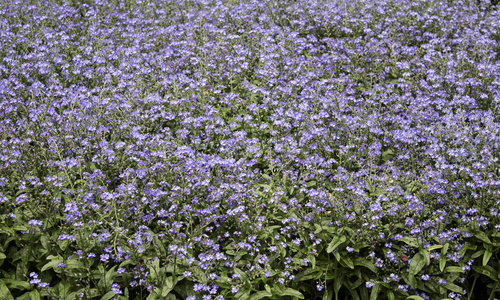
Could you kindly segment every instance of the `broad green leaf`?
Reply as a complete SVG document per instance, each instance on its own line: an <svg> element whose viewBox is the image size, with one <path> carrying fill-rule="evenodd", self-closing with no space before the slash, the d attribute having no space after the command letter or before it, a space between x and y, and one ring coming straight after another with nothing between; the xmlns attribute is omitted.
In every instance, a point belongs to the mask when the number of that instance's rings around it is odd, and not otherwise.
<svg viewBox="0 0 500 300"><path fill-rule="evenodd" d="M389 290L388 290L386 294L386 295L388 299L389 300L395 300L395 296L393 291Z"/></svg>
<svg viewBox="0 0 500 300"><path fill-rule="evenodd" d="M411 275L416 275L426 264L425 260L422 254L419 252L413 257L410 266L410 270L409 270Z"/></svg>
<svg viewBox="0 0 500 300"><path fill-rule="evenodd" d="M493 253L491 251L487 250L485 250L483 257L483 263L482 261L483 266L486 266Z"/></svg>
<svg viewBox="0 0 500 300"><path fill-rule="evenodd" d="M379 283L375 283L371 290L370 299L371 300L377 300L378 298L378 294L380 293L381 289L381 285Z"/></svg>
<svg viewBox="0 0 500 300"><path fill-rule="evenodd" d="M302 293L294 289L290 288L285 288L284 292L283 290L283 295L286 296L291 296L296 297L300 299L304 299L304 297Z"/></svg>
<svg viewBox="0 0 500 300"><path fill-rule="evenodd" d="M431 251L437 249L443 248L443 245L434 245L432 246L428 246L430 247L426 248L426 250Z"/></svg>
<svg viewBox="0 0 500 300"><path fill-rule="evenodd" d="M348 257L341 257L341 261L345 263L350 269L354 269L354 264L352 260Z"/></svg>
<svg viewBox="0 0 500 300"><path fill-rule="evenodd" d="M446 264L446 258L444 257L440 257L439 260L439 268L442 273L444 269Z"/></svg>
<svg viewBox="0 0 500 300"><path fill-rule="evenodd" d="M247 299L252 300L257 300L269 297L272 297L272 294L270 292L266 291L260 291L258 292L253 294Z"/></svg>
<svg viewBox="0 0 500 300"><path fill-rule="evenodd" d="M342 237L335 236L330 243L327 248L327 253L331 253L332 252L340 245L346 241L346 237L344 236L340 236Z"/></svg>
<svg viewBox="0 0 500 300"><path fill-rule="evenodd" d="M358 266L362 266L367 268L372 271L372 272L377 273L377 269L373 263L362 258L356 257L358 258L353 259L353 261L354 265Z"/></svg>
<svg viewBox="0 0 500 300"><path fill-rule="evenodd" d="M101 300L108 300L114 297L115 296L115 292L111 291L107 292L103 297L102 295Z"/></svg>
<svg viewBox="0 0 500 300"><path fill-rule="evenodd" d="M419 296L413 295L409 296L405 299L408 300L425 300L425 299Z"/></svg>
<svg viewBox="0 0 500 300"><path fill-rule="evenodd" d="M339 262L341 258L339 253L337 252L335 252L333 253L337 261Z"/></svg>
<svg viewBox="0 0 500 300"><path fill-rule="evenodd" d="M6 278L2 278L4 279L1 279L9 289L25 290L29 290L31 289L31 285L26 281L12 279Z"/></svg>
<svg viewBox="0 0 500 300"><path fill-rule="evenodd" d="M55 267L58 263L62 263L64 259L60 258L59 259L53 260L46 264L41 268L41 272L45 271L49 269L55 268Z"/></svg>
<svg viewBox="0 0 500 300"><path fill-rule="evenodd" d="M457 285L456 285L452 283L448 282L444 284L444 286L445 288L456 293L463 294L463 289Z"/></svg>
<svg viewBox="0 0 500 300"><path fill-rule="evenodd" d="M481 256L486 251L484 250L481 250L477 251L473 254L472 254L471 258L475 259L476 258Z"/></svg>
<svg viewBox="0 0 500 300"><path fill-rule="evenodd" d="M422 255L425 261L425 265L429 265L430 263L430 255L429 251L428 251L425 249L421 250L420 252Z"/></svg>
<svg viewBox="0 0 500 300"><path fill-rule="evenodd" d="M453 266L449 266L444 269L445 274L446 273L461 273L465 272L459 267Z"/></svg>
<svg viewBox="0 0 500 300"><path fill-rule="evenodd" d="M475 236L482 241L487 243L490 244L491 244L491 240L488 237L484 232L481 231L477 233L476 232Z"/></svg>
<svg viewBox="0 0 500 300"><path fill-rule="evenodd" d="M146 299L147 300L157 300L158 298L157 294L155 292L151 292ZM109 292L102 298L101 299L101 300L109 294L112 293L111 297L106 299L107 300L111 299L115 294L111 291Z"/></svg>
<svg viewBox="0 0 500 300"><path fill-rule="evenodd" d="M408 245L414 247L418 247L418 240L415 238L406 236L400 239L400 240L407 244Z"/></svg>
<svg viewBox="0 0 500 300"><path fill-rule="evenodd" d="M441 254L444 255L446 254L448 249L450 245L447 241L443 247L441 251Z"/></svg>
<svg viewBox="0 0 500 300"><path fill-rule="evenodd" d="M333 296L333 291L329 290L326 290L324 294L322 300L332 300Z"/></svg>
<svg viewBox="0 0 500 300"><path fill-rule="evenodd" d="M473 251L477 249L477 246L475 245L471 245L470 243L466 242L464 246L459 250L459 257L462 257L468 249L474 250Z"/></svg>
<svg viewBox="0 0 500 300"><path fill-rule="evenodd" d="M6 255L4 253L0 252L0 259L5 259L6 257Z"/></svg>
<svg viewBox="0 0 500 300"><path fill-rule="evenodd" d="M115 277L118 275L115 270L117 266L116 265L111 268L107 273L106 271L105 280L105 284L107 288L111 288L112 285Z"/></svg>
<svg viewBox="0 0 500 300"><path fill-rule="evenodd" d="M5 284L3 280L0 279L0 300L14 300L14 299L10 291Z"/></svg>
<svg viewBox="0 0 500 300"><path fill-rule="evenodd" d="M175 285L174 284L174 280L173 276L170 276L165 279L165 283L163 287L162 288L161 296L164 297L166 297L173 289Z"/></svg>
<svg viewBox="0 0 500 300"><path fill-rule="evenodd" d="M409 283L413 288L417 288L418 284L418 283L414 275L410 273L409 276L408 281L409 279Z"/></svg>
<svg viewBox="0 0 500 300"><path fill-rule="evenodd" d="M265 284L265 288L267 292L272 294L270 286L267 284Z"/></svg>
<svg viewBox="0 0 500 300"><path fill-rule="evenodd" d="M487 276L494 280L494 281L498 281L498 276L497 271L490 266L488 265L484 266L472 266L473 270L477 272Z"/></svg>
<svg viewBox="0 0 500 300"><path fill-rule="evenodd" d="M29 293L30 297L30 300L41 300L40 294L39 294L38 290L33 290Z"/></svg>

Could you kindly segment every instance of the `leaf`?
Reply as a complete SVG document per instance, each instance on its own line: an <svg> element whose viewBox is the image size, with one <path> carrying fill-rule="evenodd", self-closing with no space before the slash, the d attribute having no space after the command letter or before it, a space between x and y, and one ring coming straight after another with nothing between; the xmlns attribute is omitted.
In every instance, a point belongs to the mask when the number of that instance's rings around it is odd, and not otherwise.
<svg viewBox="0 0 500 300"><path fill-rule="evenodd" d="M115 271L115 270L117 266L115 265L106 273L105 278L105 284L106 288L111 288L114 279L117 275L117 273Z"/></svg>
<svg viewBox="0 0 500 300"><path fill-rule="evenodd" d="M484 250L481 250L477 251L473 254L472 254L471 258L475 259L476 258L482 255L484 255L482 254L486 251Z"/></svg>
<svg viewBox="0 0 500 300"><path fill-rule="evenodd" d="M333 291L329 290L326 290L324 294L322 300L332 300L333 296Z"/></svg>
<svg viewBox="0 0 500 300"><path fill-rule="evenodd" d="M331 253L332 252L340 245L346 241L346 237L344 236L340 237L336 236L337 237L334 237L330 243L327 248L327 253Z"/></svg>
<svg viewBox="0 0 500 300"><path fill-rule="evenodd" d="M6 255L4 253L0 252L0 259L5 259L6 257Z"/></svg>
<svg viewBox="0 0 500 300"><path fill-rule="evenodd" d="M441 254L444 255L446 254L448 249L450 245L449 243L445 243L445 244L441 251Z"/></svg>
<svg viewBox="0 0 500 300"><path fill-rule="evenodd" d="M421 253L417 253L412 259L412 261L410 265L410 270L409 270L411 275L416 275L426 264L425 260L422 254Z"/></svg>
<svg viewBox="0 0 500 300"><path fill-rule="evenodd" d="M491 244L491 242L487 235L483 232L481 231L477 233L476 232L475 236L482 241L487 243L490 244Z"/></svg>
<svg viewBox="0 0 500 300"><path fill-rule="evenodd" d="M30 300L41 300L40 294L39 294L38 290L33 290L29 293L30 297Z"/></svg>
<svg viewBox="0 0 500 300"><path fill-rule="evenodd" d="M459 267L453 266L449 266L444 269L445 274L446 273L461 273L465 272Z"/></svg>
<svg viewBox="0 0 500 300"><path fill-rule="evenodd" d="M375 283L375 284L372 288L370 296L370 300L374 300L378 299L378 295L381 290L381 285L379 283Z"/></svg>
<svg viewBox="0 0 500 300"><path fill-rule="evenodd" d="M51 269L55 267L58 263L62 263L63 261L63 259L61 258L59 258L55 260L52 260L48 263L46 264L41 268L41 272L43 272L49 269Z"/></svg>
<svg viewBox="0 0 500 300"><path fill-rule="evenodd" d="M456 293L463 294L463 289L457 285L456 285L452 283L448 282L444 284L444 287L451 291L452 291Z"/></svg>
<svg viewBox="0 0 500 300"><path fill-rule="evenodd" d="M31 285L26 281L11 279L7 278L3 278L2 280L9 289L25 290L29 290L31 289Z"/></svg>
<svg viewBox="0 0 500 300"><path fill-rule="evenodd" d="M425 300L425 299L419 296L413 295L410 296L405 299L408 300Z"/></svg>
<svg viewBox="0 0 500 300"><path fill-rule="evenodd" d="M286 288L283 292L283 295L296 297L300 299L304 299L304 297L302 293L294 289L290 288Z"/></svg>
<svg viewBox="0 0 500 300"><path fill-rule="evenodd" d="M471 245L470 243L466 242L464 246L459 250L459 257L463 257L466 251L469 249L473 250L473 251L477 249L477 246L475 245Z"/></svg>
<svg viewBox="0 0 500 300"><path fill-rule="evenodd" d="M256 300L268 297L272 297L272 294L270 292L266 291L260 291L258 292L253 294L247 299L252 300Z"/></svg>
<svg viewBox="0 0 500 300"><path fill-rule="evenodd" d="M420 252L425 260L425 265L429 265L430 263L430 256L429 251L428 251L425 249L421 250Z"/></svg>
<svg viewBox="0 0 500 300"><path fill-rule="evenodd" d="M360 258L358 257L353 260L354 265L358 266L362 266L367 268L372 271L372 272L377 273L377 269L373 263L362 258Z"/></svg>
<svg viewBox="0 0 500 300"><path fill-rule="evenodd" d="M472 266L473 270L477 272L487 276L494 280L494 281L498 281L498 276L497 271L492 268L491 266L487 265L485 266Z"/></svg>
<svg viewBox="0 0 500 300"><path fill-rule="evenodd" d="M444 257L440 257L439 260L439 268L442 273L444 269L446 264L446 258Z"/></svg>
<svg viewBox="0 0 500 300"><path fill-rule="evenodd" d="M483 266L486 266L493 253L491 251L487 250L485 250L483 257Z"/></svg>
<svg viewBox="0 0 500 300"><path fill-rule="evenodd" d="M418 247L418 240L415 238L406 236L400 239L400 240L404 242L408 245L414 247Z"/></svg>
<svg viewBox="0 0 500 300"><path fill-rule="evenodd" d="M272 294L271 292L271 288L270 287L268 284L265 284L265 287L266 291Z"/></svg>
<svg viewBox="0 0 500 300"><path fill-rule="evenodd" d="M437 249L443 248L443 245L434 245L432 246L428 246L430 247L426 248L426 250L431 251Z"/></svg>
<svg viewBox="0 0 500 300"><path fill-rule="evenodd" d="M5 284L3 280L0 279L0 300L14 300L14 299L10 291Z"/></svg>
<svg viewBox="0 0 500 300"><path fill-rule="evenodd" d="M163 287L162 286L162 291L161 295L162 297L166 297L173 289L175 285L173 276L170 276L165 279L165 283Z"/></svg>
<svg viewBox="0 0 500 300"><path fill-rule="evenodd" d="M341 257L341 261L345 263L350 269L354 269L354 265L352 260L348 257Z"/></svg>

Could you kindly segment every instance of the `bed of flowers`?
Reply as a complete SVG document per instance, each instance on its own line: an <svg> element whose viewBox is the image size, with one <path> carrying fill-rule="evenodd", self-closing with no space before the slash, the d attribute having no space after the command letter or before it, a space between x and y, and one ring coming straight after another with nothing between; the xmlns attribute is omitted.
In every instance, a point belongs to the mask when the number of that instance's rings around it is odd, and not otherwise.
<svg viewBox="0 0 500 300"><path fill-rule="evenodd" d="M500 11L494 3L481 1L387 0L359 1L261 0L201 1L163 0L151 1L111 0L31 1L11 0L0 3L0 299L102 299L203 299L372 299L500 299Z"/></svg>

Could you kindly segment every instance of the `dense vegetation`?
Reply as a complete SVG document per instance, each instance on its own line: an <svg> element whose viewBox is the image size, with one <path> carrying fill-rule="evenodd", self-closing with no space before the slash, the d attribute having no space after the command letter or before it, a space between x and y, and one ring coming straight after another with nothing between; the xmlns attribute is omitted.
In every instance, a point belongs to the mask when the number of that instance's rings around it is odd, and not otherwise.
<svg viewBox="0 0 500 300"><path fill-rule="evenodd" d="M95 0L65 1L2 1L0 9L0 299L240 299L492 299L500 296L500 12L494 4L474 1L392 0L356 1L347 0L135 1Z"/></svg>

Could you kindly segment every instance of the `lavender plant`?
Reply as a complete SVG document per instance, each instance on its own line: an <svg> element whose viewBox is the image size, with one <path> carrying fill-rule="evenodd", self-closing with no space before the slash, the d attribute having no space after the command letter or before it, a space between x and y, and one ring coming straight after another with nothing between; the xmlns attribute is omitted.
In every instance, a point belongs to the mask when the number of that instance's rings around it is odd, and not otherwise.
<svg viewBox="0 0 500 300"><path fill-rule="evenodd" d="M0 299L243 299L496 299L500 294L500 192L499 188L500 14L494 2L402 0L350 1L196 1L123 1L101 0L77 1L13 1L0 3L0 242Z"/></svg>

